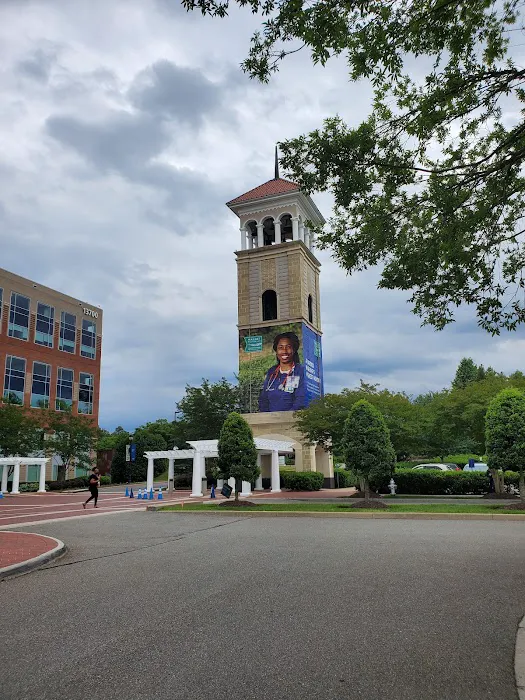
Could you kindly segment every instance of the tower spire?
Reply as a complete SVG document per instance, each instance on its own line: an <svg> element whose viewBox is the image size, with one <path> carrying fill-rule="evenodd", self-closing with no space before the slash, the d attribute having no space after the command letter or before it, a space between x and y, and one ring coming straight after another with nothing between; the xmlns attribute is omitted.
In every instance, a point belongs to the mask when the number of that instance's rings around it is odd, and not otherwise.
<svg viewBox="0 0 525 700"><path fill-rule="evenodd" d="M279 168L278 151L278 147L276 144L275 151L275 172L274 179L279 179Z"/></svg>

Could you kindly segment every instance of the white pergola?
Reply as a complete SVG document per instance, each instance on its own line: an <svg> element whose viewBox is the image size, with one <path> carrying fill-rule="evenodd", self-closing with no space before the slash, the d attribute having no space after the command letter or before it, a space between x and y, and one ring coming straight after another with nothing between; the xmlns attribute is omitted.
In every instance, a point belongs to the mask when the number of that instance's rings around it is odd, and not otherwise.
<svg viewBox="0 0 525 700"><path fill-rule="evenodd" d="M14 466L11 494L19 494L20 470L20 466L23 464L28 466L35 465L40 467L39 478L39 484L38 493L46 493L45 488L45 466L48 458L20 457L8 457L4 458L0 458L0 467L2 467L2 474L0 490L3 493L7 493L7 484L9 467Z"/></svg>
<svg viewBox="0 0 525 700"><path fill-rule="evenodd" d="M203 440L201 441L188 441L193 449L181 450L177 449L160 451L149 451L144 453L148 461L147 476L147 490L153 489L154 465L154 459L168 459L168 484L172 484L174 477L174 460L179 459L193 459L192 489L191 497L202 497L206 488L206 478L205 461L206 457L218 457L218 440ZM262 438L254 438L257 454L257 460L260 468L262 454L271 454L271 493L280 492L279 453L293 453L293 442L281 441ZM241 497L247 497L251 495L251 483L243 481ZM259 476L255 484L255 490L263 490L261 476ZM217 489L223 488L223 480L218 480ZM234 480L229 479L230 486L235 487Z"/></svg>

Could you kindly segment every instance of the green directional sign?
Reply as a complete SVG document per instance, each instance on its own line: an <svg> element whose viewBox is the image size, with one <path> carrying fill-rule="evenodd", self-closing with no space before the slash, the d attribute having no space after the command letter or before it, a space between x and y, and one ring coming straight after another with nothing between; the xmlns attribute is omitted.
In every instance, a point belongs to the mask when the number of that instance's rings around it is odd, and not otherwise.
<svg viewBox="0 0 525 700"><path fill-rule="evenodd" d="M256 336L252 336L244 337L245 347L245 352L261 352L263 349L263 335L258 335Z"/></svg>

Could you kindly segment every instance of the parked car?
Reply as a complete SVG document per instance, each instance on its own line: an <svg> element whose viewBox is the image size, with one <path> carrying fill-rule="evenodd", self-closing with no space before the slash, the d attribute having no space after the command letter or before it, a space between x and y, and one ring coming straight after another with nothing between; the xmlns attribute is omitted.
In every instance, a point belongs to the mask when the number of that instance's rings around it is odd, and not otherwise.
<svg viewBox="0 0 525 700"><path fill-rule="evenodd" d="M413 466L413 470L435 470L448 471L452 471L456 469L456 465L447 464L443 463L429 463L427 464L421 464L414 467Z"/></svg>
<svg viewBox="0 0 525 700"><path fill-rule="evenodd" d="M464 471L479 471L484 472L488 470L488 466L486 463L480 462L475 462L473 466L471 466L467 463L463 468Z"/></svg>

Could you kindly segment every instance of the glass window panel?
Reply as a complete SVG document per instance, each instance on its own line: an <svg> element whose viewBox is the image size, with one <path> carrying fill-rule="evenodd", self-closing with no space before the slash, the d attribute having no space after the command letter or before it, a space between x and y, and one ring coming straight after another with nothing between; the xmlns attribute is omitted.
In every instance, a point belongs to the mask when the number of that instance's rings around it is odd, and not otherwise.
<svg viewBox="0 0 525 700"><path fill-rule="evenodd" d="M41 345L48 347L53 347L54 321L54 308L48 305L39 302L37 306L37 312L35 334L35 343Z"/></svg>
<svg viewBox="0 0 525 700"><path fill-rule="evenodd" d="M33 375L30 407L39 408L49 408L50 384L51 366L40 362L33 362Z"/></svg>
<svg viewBox="0 0 525 700"><path fill-rule="evenodd" d="M81 347L81 355L91 359L95 359L96 351L96 324L92 321L83 319L82 324Z"/></svg>
<svg viewBox="0 0 525 700"><path fill-rule="evenodd" d="M55 406L56 410L66 410L72 406L74 373L73 370L58 367L57 380L56 404Z"/></svg>
<svg viewBox="0 0 525 700"><path fill-rule="evenodd" d="M18 404L23 405L24 399L26 361L24 359L11 356L7 356L6 359L4 383L4 397L10 401Z"/></svg>
<svg viewBox="0 0 525 700"><path fill-rule="evenodd" d="M76 316L65 312L61 312L60 330L59 337L59 349L71 353L75 353L76 335Z"/></svg>
<svg viewBox="0 0 525 700"><path fill-rule="evenodd" d="M29 324L29 315L30 299L12 291L11 298L8 331L9 336L24 340L28 340Z"/></svg>
<svg viewBox="0 0 525 700"><path fill-rule="evenodd" d="M93 414L93 375L84 373L80 373L79 389L78 412L85 414Z"/></svg>

